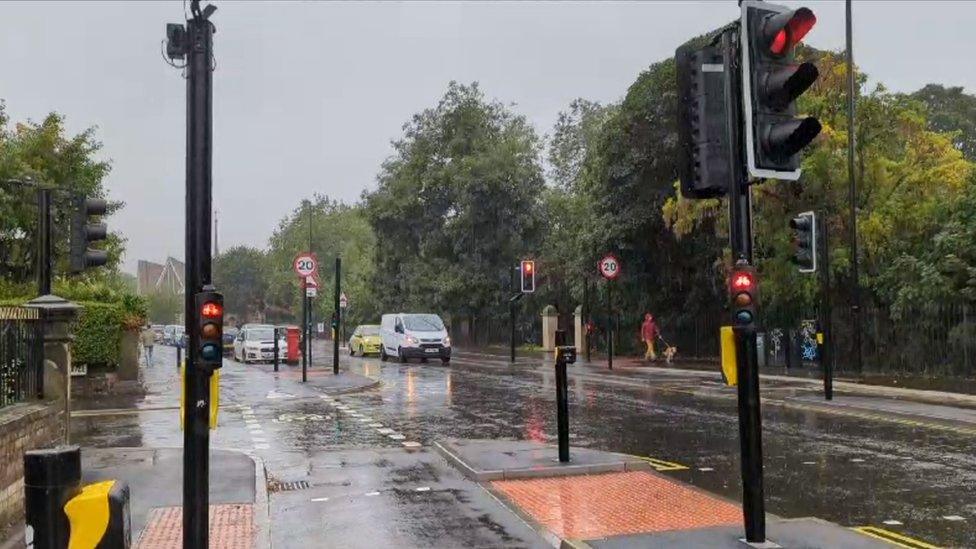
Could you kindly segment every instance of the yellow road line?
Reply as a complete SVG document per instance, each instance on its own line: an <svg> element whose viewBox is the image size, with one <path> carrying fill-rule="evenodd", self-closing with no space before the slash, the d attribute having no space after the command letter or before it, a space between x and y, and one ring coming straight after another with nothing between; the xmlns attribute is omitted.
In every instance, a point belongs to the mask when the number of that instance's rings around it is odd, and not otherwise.
<svg viewBox="0 0 976 549"><path fill-rule="evenodd" d="M671 462L647 456L633 456L647 462L658 472L671 471L687 470L690 468L675 462Z"/></svg>
<svg viewBox="0 0 976 549"><path fill-rule="evenodd" d="M852 529L864 535L887 542L898 547L909 549L940 549L939 547L892 531L872 526L853 527Z"/></svg>

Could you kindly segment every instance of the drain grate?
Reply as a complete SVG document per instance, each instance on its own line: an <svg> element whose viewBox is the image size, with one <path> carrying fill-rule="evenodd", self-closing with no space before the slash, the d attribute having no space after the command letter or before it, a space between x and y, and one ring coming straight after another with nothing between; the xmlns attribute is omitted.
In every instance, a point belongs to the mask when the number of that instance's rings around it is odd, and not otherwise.
<svg viewBox="0 0 976 549"><path fill-rule="evenodd" d="M310 488L310 485L308 481L300 481L286 482L275 480L273 480L268 482L267 488L269 492L278 492L302 490Z"/></svg>

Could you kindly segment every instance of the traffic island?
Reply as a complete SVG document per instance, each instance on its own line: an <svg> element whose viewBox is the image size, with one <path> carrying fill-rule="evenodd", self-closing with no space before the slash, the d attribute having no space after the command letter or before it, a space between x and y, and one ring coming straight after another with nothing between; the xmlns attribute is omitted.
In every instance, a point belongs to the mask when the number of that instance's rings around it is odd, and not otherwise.
<svg viewBox="0 0 976 549"><path fill-rule="evenodd" d="M336 375L331 370L317 369L308 369L307 374L307 385L321 392L332 395L349 393L374 388L380 384L379 380L349 371L341 371ZM296 371L292 369L279 371L276 375L282 379L301 380L302 376L300 369Z"/></svg>
<svg viewBox="0 0 976 549"><path fill-rule="evenodd" d="M434 447L466 476L478 481L547 538L558 538L564 547L622 549L627 548L744 547L741 505L653 471L649 463L637 457L583 448L571 448L569 463L558 463L556 446L530 441L450 440L436 443ZM782 519L768 514L767 525L768 543L754 547L830 548L845 547L861 549L890 547L877 538L815 518Z"/></svg>

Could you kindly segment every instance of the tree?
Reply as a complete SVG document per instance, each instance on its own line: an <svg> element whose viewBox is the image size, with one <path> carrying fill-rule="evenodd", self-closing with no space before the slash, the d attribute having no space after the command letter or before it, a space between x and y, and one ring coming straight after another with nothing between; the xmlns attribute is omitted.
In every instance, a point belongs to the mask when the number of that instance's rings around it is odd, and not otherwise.
<svg viewBox="0 0 976 549"><path fill-rule="evenodd" d="M452 82L437 106L417 114L405 127L404 136L394 143L395 154L383 164L375 191L364 194L366 216L377 237L375 292L384 310L404 309L431 310L475 317L491 316L507 300L509 272L520 258L537 254L542 229L541 196L545 182L539 162L540 142L527 120L495 101L487 101L476 83L468 86Z"/></svg>
<svg viewBox="0 0 976 549"><path fill-rule="evenodd" d="M935 131L943 133L951 133L954 146L970 161L976 161L976 96L965 93L962 87L947 87L937 84L929 84L921 89L911 94L911 98L921 101L926 106L929 128Z"/></svg>
<svg viewBox="0 0 976 549"><path fill-rule="evenodd" d="M0 181L29 180L71 191L54 193L54 242L55 274L68 273L68 241L58 236L68 234L71 212L70 192L93 198L106 198L104 180L110 169L110 163L96 158L102 146L96 139L94 127L73 136L66 135L64 117L52 112L39 123L32 122L18 123L11 128L2 103L0 101ZM16 283L29 281L33 277L36 261L37 200L35 191L29 187L0 183L0 277ZM106 268L90 270L84 277L91 279L103 278L117 269L124 247L125 238L113 231L104 245L109 254L109 261ZM110 202L109 215L123 206L121 202Z"/></svg>
<svg viewBox="0 0 976 549"><path fill-rule="evenodd" d="M224 295L225 315L235 317L240 320L262 320L265 307L265 297L269 287L266 271L266 256L264 251L246 246L235 246L218 255L213 262L213 276L214 284Z"/></svg>

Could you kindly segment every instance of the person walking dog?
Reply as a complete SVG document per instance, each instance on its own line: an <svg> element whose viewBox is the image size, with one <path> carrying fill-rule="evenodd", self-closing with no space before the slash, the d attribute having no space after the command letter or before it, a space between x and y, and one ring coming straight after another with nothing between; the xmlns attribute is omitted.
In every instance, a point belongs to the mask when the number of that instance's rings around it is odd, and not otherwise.
<svg viewBox="0 0 976 549"><path fill-rule="evenodd" d="M654 347L654 342L658 335L658 328L652 314L648 312L644 315L644 320L641 326L641 338L647 347L644 356L644 360L657 360L656 353Z"/></svg>

